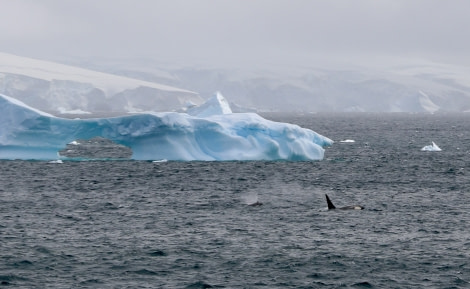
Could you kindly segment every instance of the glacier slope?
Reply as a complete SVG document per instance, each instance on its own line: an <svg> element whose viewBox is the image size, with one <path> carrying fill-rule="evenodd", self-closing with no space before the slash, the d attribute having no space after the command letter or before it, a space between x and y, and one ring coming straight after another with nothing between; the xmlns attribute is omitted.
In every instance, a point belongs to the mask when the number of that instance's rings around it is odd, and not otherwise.
<svg viewBox="0 0 470 289"><path fill-rule="evenodd" d="M186 161L195 160L320 160L324 157L324 147L332 144L331 140L313 131L296 125L269 121L256 114L250 113L212 115L205 118L193 116L183 113L152 113L110 118L81 119L63 119L31 108L19 101L4 95L0 95L0 159L34 159L49 160L58 158L58 151L65 148L66 144L78 139L89 139L99 136L131 148L133 152L132 158L136 160L156 160L161 159Z"/></svg>
<svg viewBox="0 0 470 289"><path fill-rule="evenodd" d="M179 109L188 101L199 105L204 101L197 93L167 85L125 77L57 63L18 56L0 52L0 93L11 96L39 109L50 111L54 113L97 112L109 111L124 112L134 112L149 109L156 111L170 111Z"/></svg>
<svg viewBox="0 0 470 289"><path fill-rule="evenodd" d="M421 59L406 58L368 57L353 59L312 59L308 61L302 58L299 62L293 62L289 64L266 64L258 62L245 66L239 65L191 64L167 66L157 61L142 64L141 69L156 67L167 70L174 78L170 79L159 79L160 82L196 91L202 96L209 95L216 90L220 90L234 103L243 108L251 108L258 111L311 112L329 111L400 112L423 112L470 111L470 71L469 67L437 63ZM124 70L128 64L124 61L112 63L115 66L100 66L105 71L119 67ZM139 77L138 69L134 66L134 77Z"/></svg>

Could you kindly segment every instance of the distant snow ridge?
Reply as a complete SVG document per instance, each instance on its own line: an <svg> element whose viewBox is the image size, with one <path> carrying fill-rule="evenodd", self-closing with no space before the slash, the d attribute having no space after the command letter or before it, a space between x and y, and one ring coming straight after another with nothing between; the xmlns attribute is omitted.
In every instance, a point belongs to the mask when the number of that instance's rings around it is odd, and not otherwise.
<svg viewBox="0 0 470 289"><path fill-rule="evenodd" d="M111 111L120 112L135 112L147 110L160 111L170 111L180 109L188 101L199 105L203 102L202 98L195 92L160 84L71 66L13 55L0 52L0 93L11 96L39 109L50 111L54 113L79 113Z"/></svg>
<svg viewBox="0 0 470 289"><path fill-rule="evenodd" d="M419 98L419 102L424 109L428 112L434 113L440 109L440 107L433 102L427 94L422 91L419 91L420 96Z"/></svg>
<svg viewBox="0 0 470 289"><path fill-rule="evenodd" d="M310 130L291 124L269 121L254 113L239 113L212 115L207 118L192 116L185 113L165 112L111 118L81 119L67 119L55 117L32 108L14 99L0 94L0 159L31 159L54 160L58 158L58 152L66 148L68 143L71 150L81 141L99 137L107 139L130 148L132 152L132 159L141 160L204 160L208 161L217 160L321 160L324 155L324 147L332 144L331 140ZM216 107L212 110L208 104L208 111L217 111Z"/></svg>
<svg viewBox="0 0 470 289"><path fill-rule="evenodd" d="M339 111L348 112L422 112L427 113L461 111L470 111L470 67L463 66L443 65L422 60L410 59L375 61L359 61L350 65L339 60L338 65L326 62L306 62L300 66L292 65L266 66L258 62L257 69L243 68L204 67L196 66L192 68L184 67L171 69L175 79L168 83L196 91L202 95L208 95L221 88L225 96L242 108L251 108L256 111L305 112Z"/></svg>

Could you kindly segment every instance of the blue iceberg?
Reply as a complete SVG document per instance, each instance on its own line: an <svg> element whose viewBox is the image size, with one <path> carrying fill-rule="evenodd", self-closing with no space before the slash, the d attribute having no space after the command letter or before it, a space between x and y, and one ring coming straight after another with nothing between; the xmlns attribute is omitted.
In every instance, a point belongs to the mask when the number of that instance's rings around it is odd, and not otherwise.
<svg viewBox="0 0 470 289"><path fill-rule="evenodd" d="M232 113L212 115L205 117L174 112L152 113L110 118L78 119L70 119L60 118L32 108L13 98L0 94L0 159L35 159L40 160L67 159L57 153L78 139L91 139L98 136L132 149L132 160L157 160L161 159L186 161L195 160L211 161L216 160L321 160L324 155L324 147L332 144L331 140L309 129L302 128L296 125L269 121L254 113Z"/></svg>

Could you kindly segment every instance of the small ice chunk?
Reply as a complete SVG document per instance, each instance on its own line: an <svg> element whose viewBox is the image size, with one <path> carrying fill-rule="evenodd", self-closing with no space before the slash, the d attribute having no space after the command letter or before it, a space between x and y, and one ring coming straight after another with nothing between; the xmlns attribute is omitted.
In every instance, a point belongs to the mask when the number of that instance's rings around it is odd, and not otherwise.
<svg viewBox="0 0 470 289"><path fill-rule="evenodd" d="M442 151L442 149L433 142L431 143L433 144L425 146L420 150L423 151Z"/></svg>

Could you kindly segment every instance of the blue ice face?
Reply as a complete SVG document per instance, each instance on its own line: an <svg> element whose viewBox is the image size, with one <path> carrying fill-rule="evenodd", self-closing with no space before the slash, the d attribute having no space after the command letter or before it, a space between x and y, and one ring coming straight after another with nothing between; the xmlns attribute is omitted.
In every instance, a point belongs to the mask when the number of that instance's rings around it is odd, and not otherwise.
<svg viewBox="0 0 470 289"><path fill-rule="evenodd" d="M88 139L99 136L131 148L133 152L132 158L138 160L156 160L160 159L189 161L190 160L322 160L324 153L323 147L332 144L331 140L312 131L295 125L269 121L254 113L224 114L201 117L180 113L166 113L144 114L124 117L77 120L58 118L33 109L11 98L0 95L0 159L58 159L58 151L65 148L66 144L78 139Z"/></svg>

